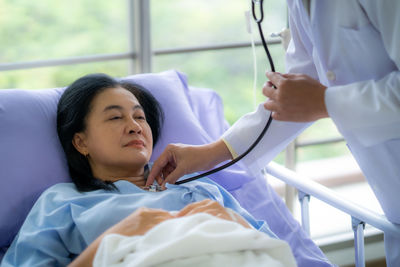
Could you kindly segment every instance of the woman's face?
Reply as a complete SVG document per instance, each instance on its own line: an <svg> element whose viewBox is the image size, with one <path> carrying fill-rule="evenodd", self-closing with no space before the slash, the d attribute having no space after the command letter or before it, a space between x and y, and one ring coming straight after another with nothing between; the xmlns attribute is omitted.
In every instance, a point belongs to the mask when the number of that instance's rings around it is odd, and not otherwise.
<svg viewBox="0 0 400 267"><path fill-rule="evenodd" d="M119 87L115 88L106 89L97 95L93 100L91 104L91 109L86 118L86 130L75 135L74 140L74 144L78 151L85 155L89 154L88 158L94 175L101 179L114 180L115 178L139 175L143 174L144 167L148 162L152 153L153 142L151 129L146 120L145 114L138 100L132 93L125 89ZM79 146L83 150L78 149Z"/></svg>

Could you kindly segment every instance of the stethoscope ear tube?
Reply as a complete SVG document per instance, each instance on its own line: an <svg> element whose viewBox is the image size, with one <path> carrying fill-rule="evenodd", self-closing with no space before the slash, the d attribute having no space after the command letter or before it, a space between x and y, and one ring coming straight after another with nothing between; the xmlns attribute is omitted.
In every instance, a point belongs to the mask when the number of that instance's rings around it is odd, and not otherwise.
<svg viewBox="0 0 400 267"><path fill-rule="evenodd" d="M204 173L176 182L177 185L185 183L204 177L208 176L224 169L238 162L239 161L252 151L255 146L259 143L264 136L268 129L272 121L272 113L271 113L265 126L262 131L258 137L253 143L245 152L229 162L219 167L213 169ZM253 17L256 22L258 26L259 32L262 42L263 46L268 58L270 66L272 72L275 72L275 69L273 61L266 43L262 29L261 24L263 20L264 16L263 11L263 0L252 0L252 9ZM260 4L260 18L257 18L255 10L255 3Z"/></svg>
<svg viewBox="0 0 400 267"><path fill-rule="evenodd" d="M264 17L263 10L263 1L257 0L252 0L252 14L254 19L256 23L260 23L262 22ZM258 4L260 5L259 11L260 9L260 18L257 18L256 12L255 9L255 5Z"/></svg>
<svg viewBox="0 0 400 267"><path fill-rule="evenodd" d="M273 60L268 48L262 29L262 25L261 24L264 18L263 7L263 0L252 0L252 11L253 17L256 22L258 27L259 33L266 55L267 55L270 66L272 72L275 72L275 68ZM257 18L257 16L255 10L255 3L258 3L260 6L260 18Z"/></svg>

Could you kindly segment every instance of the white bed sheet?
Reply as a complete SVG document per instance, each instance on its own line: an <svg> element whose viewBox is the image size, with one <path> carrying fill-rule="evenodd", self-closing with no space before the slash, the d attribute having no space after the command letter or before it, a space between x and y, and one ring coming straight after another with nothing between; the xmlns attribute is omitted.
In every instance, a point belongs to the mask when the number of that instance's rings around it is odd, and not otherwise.
<svg viewBox="0 0 400 267"><path fill-rule="evenodd" d="M195 215L168 220L158 225L142 236L136 236L128 237L114 234L106 236L102 241L95 257L93 266L100 267L113 266L117 267L128 266L161 266L165 267L194 266L269 266L273 267L296 266L295 260L287 243L281 240L272 238L254 229L248 229L237 223L217 218L207 214L201 213Z"/></svg>

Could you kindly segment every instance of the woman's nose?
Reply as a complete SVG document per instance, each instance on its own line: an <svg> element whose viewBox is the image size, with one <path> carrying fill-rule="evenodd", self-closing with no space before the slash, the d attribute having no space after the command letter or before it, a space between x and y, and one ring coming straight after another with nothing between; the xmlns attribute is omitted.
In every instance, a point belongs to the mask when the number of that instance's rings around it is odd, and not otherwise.
<svg viewBox="0 0 400 267"><path fill-rule="evenodd" d="M142 129L139 123L133 118L130 118L128 124L127 129L129 134L136 133L141 133Z"/></svg>

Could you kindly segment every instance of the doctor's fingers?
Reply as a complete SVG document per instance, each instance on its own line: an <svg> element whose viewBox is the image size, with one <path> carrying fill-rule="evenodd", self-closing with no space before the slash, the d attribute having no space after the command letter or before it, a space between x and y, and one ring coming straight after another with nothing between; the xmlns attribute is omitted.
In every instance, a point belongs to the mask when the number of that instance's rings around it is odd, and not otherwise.
<svg viewBox="0 0 400 267"><path fill-rule="evenodd" d="M277 91L276 88L274 88L272 83L269 81L265 83L262 90L263 95L267 97L268 98L272 99L276 99L277 95Z"/></svg>
<svg viewBox="0 0 400 267"><path fill-rule="evenodd" d="M299 82L303 82L312 79L312 78L307 75L303 74L297 74L291 73L283 74L275 72L275 73L271 72L267 72L266 75L270 80L269 83L265 83L265 87L270 87L270 83L274 84L276 90L276 94L275 94L278 98L281 93L280 91L284 90L285 91L288 89L292 89L297 87Z"/></svg>
<svg viewBox="0 0 400 267"><path fill-rule="evenodd" d="M290 114L289 115L285 113L273 112L272 111L272 115L271 115L274 120L279 121L286 121L301 122L298 119Z"/></svg>
<svg viewBox="0 0 400 267"><path fill-rule="evenodd" d="M151 169L146 182L146 186L148 186L152 185L155 179L157 180L158 184L162 184L164 180L162 177L164 172L167 171L164 169L168 166L176 166L176 162L173 153L171 150L173 147L169 144L166 148L154 163Z"/></svg>
<svg viewBox="0 0 400 267"><path fill-rule="evenodd" d="M277 72L268 72L267 70L266 74L267 78L272 77L272 79L277 80L275 81L294 80L305 79L310 76L305 74L297 73L284 73L284 74Z"/></svg>
<svg viewBox="0 0 400 267"><path fill-rule="evenodd" d="M285 82L287 80L287 76L286 78L285 75L278 72L271 72L267 71L265 75L269 79L272 84L279 88L283 82Z"/></svg>
<svg viewBox="0 0 400 267"><path fill-rule="evenodd" d="M283 77L290 80L295 80L306 79L304 78L309 77L308 75L297 73L284 73L286 74L282 74L282 78Z"/></svg>
<svg viewBox="0 0 400 267"><path fill-rule="evenodd" d="M184 168L182 168L179 166L178 166L174 168L172 172L166 172L166 175L164 175L164 178L162 183L161 186L163 190L166 189L166 185L167 183L171 184L175 184L178 179L183 176L187 173Z"/></svg>
<svg viewBox="0 0 400 267"><path fill-rule="evenodd" d="M146 181L146 185L144 186L149 186L153 184L154 182L155 179L159 185L160 184L163 182L162 175L162 169L163 167L161 163L156 164L156 162L155 162L152 167Z"/></svg>
<svg viewBox="0 0 400 267"><path fill-rule="evenodd" d="M276 120L285 120L286 116L284 115L287 113L283 113L284 116L282 116L281 106L275 101L271 100L267 100L263 105L265 109L271 111L271 117Z"/></svg>
<svg viewBox="0 0 400 267"><path fill-rule="evenodd" d="M266 109L272 112L279 112L281 108L280 104L278 102L271 99L267 99L264 103L263 105L265 109Z"/></svg>
<svg viewBox="0 0 400 267"><path fill-rule="evenodd" d="M279 120L284 121L293 120L293 115L295 115L294 113L290 111L291 110L286 108L282 105L283 104L276 101L268 99L269 100L265 101L263 105L265 109L271 111L272 114L271 115L274 120Z"/></svg>
<svg viewBox="0 0 400 267"><path fill-rule="evenodd" d="M164 178L168 177L176 168L175 164L173 167L171 164L168 164L162 171L163 176L162 179L164 183Z"/></svg>

